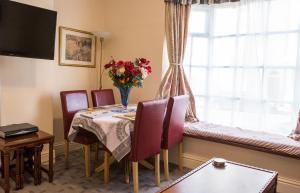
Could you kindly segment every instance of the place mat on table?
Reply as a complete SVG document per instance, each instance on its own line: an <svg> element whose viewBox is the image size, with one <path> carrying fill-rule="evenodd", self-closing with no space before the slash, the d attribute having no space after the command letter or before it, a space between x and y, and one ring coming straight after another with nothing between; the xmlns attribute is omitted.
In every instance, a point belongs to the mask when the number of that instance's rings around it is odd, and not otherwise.
<svg viewBox="0 0 300 193"><path fill-rule="evenodd" d="M99 117L100 117L108 113L109 113L109 111L97 110L86 110L88 111L80 112L80 116L87 118L93 119Z"/></svg>
<svg viewBox="0 0 300 193"><path fill-rule="evenodd" d="M115 104L113 105L107 105L96 107L93 108L95 109L104 109L119 108L123 108L122 104Z"/></svg>
<svg viewBox="0 0 300 193"><path fill-rule="evenodd" d="M113 115L113 117L124 119L128 120L135 121L135 119L136 113L134 112L130 112L128 113L116 115Z"/></svg>

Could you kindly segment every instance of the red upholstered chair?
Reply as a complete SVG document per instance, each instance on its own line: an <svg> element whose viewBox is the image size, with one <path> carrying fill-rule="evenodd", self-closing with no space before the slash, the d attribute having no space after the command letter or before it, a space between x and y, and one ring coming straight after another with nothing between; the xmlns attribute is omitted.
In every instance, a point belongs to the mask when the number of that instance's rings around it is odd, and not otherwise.
<svg viewBox="0 0 300 193"><path fill-rule="evenodd" d="M182 96L171 97L168 102L167 109L165 117L163 131L161 147L163 150L164 169L165 177L168 181L169 179L168 154L168 150L176 145L179 145L179 159L178 161L179 169L182 170L182 149L183 133L184 125L186 110L188 106L189 101L188 100L188 96L186 95L180 95Z"/></svg>
<svg viewBox="0 0 300 193"><path fill-rule="evenodd" d="M68 135L71 124L74 116L76 112L80 110L87 109L89 105L88 106L88 101L87 92L84 90L78 90L74 91L64 91L60 92L63 116L64 126L65 151L65 155L66 167L68 167L69 149L69 144ZM88 178L90 175L90 145L99 142L98 138L92 133L82 129L80 129L74 140L74 142L81 144L84 146L85 158L85 173Z"/></svg>
<svg viewBox="0 0 300 193"><path fill-rule="evenodd" d="M134 130L131 143L131 151L128 156L128 160L132 162L132 166L134 187L134 193L138 193L138 162L155 155L155 171L156 185L159 186L160 184L160 168L159 159L160 161L161 140L164 118L167 102L166 100L152 100L154 101L139 102L137 109Z"/></svg>
<svg viewBox="0 0 300 193"><path fill-rule="evenodd" d="M103 89L99 90L92 90L91 93L93 105L93 107L96 107L108 105L114 105L115 103L115 101L113 91L112 89ZM104 182L107 183L108 183L109 179L109 166L110 164L108 160L110 159L110 153L104 149L104 161L106 165L106 166L104 170ZM96 156L95 154L96 160L98 160L98 154L99 148L100 150L99 143L96 147Z"/></svg>
<svg viewBox="0 0 300 193"><path fill-rule="evenodd" d="M103 89L101 90L95 90L91 91L92 101L93 103L93 107L105 106L106 105L111 105L115 104L115 101L113 91L112 89Z"/></svg>

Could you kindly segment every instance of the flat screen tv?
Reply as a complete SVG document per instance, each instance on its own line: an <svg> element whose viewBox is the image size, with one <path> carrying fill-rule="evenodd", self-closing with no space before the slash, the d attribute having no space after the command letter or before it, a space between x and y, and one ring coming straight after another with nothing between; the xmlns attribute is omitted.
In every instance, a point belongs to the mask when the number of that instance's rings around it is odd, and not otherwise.
<svg viewBox="0 0 300 193"><path fill-rule="evenodd" d="M48 59L53 60L54 56L55 38L57 13L54 11L23 4L12 1L6 0L0 0L0 55L4 55L13 56L35 58L44 59Z"/></svg>

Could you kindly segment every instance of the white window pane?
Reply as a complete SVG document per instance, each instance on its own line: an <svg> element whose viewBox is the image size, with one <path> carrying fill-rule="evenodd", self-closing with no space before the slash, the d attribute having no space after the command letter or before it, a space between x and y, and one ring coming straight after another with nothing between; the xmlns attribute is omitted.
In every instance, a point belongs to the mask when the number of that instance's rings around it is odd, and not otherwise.
<svg viewBox="0 0 300 193"><path fill-rule="evenodd" d="M208 122L211 122L216 124L231 125L232 113L232 100L220 99L211 98L209 101L208 106Z"/></svg>
<svg viewBox="0 0 300 193"><path fill-rule="evenodd" d="M239 38L238 39L238 47L237 51L238 55L238 65L241 66L261 66L263 65L264 53L264 37L260 36L247 36Z"/></svg>
<svg viewBox="0 0 300 193"><path fill-rule="evenodd" d="M187 78L190 83L192 81L190 75L191 77L190 72L190 67L188 66L184 66L184 71Z"/></svg>
<svg viewBox="0 0 300 193"><path fill-rule="evenodd" d="M270 132L281 134L286 136L286 135L290 134L293 129L294 129L295 123L291 115L292 111L292 105L288 104L268 103L265 106L265 111L266 113L264 121L264 127L265 131Z"/></svg>
<svg viewBox="0 0 300 193"><path fill-rule="evenodd" d="M207 65L208 53L208 39L206 38L199 38L195 37L191 40L193 41L192 45L192 59L191 64L197 66L205 66Z"/></svg>
<svg viewBox="0 0 300 193"><path fill-rule="evenodd" d="M197 97L196 95L195 100L196 106L197 116L199 119L204 120L206 118L205 113L205 104L207 104L207 100L203 97Z"/></svg>
<svg viewBox="0 0 300 193"><path fill-rule="evenodd" d="M183 65L188 66L190 65L190 61L192 60L190 60L192 52L191 51L191 46L192 44L191 37L188 37L187 40L185 51L184 59L183 64Z"/></svg>
<svg viewBox="0 0 300 193"><path fill-rule="evenodd" d="M204 95L206 90L206 76L207 70L204 68L192 68L191 71L191 79L190 84L194 95Z"/></svg>
<svg viewBox="0 0 300 193"><path fill-rule="evenodd" d="M299 0L274 0L270 1L270 5L269 26L269 30L272 31L279 31L294 30L299 28L299 21L300 11L299 13L300 5Z"/></svg>
<svg viewBox="0 0 300 193"><path fill-rule="evenodd" d="M300 5L300 1L298 0L290 0L291 2L291 3L289 7L289 17L286 22L290 23L289 24L289 27L288 27L290 30L299 29L300 23L300 11L299 13Z"/></svg>
<svg viewBox="0 0 300 193"><path fill-rule="evenodd" d="M262 115L263 111L263 107L262 103L251 101L243 100L235 103L235 110L236 108L234 115L233 125L244 129L248 129L261 131L264 129L261 127Z"/></svg>
<svg viewBox="0 0 300 193"><path fill-rule="evenodd" d="M291 34L271 35L268 37L266 51L266 65L277 65L294 66L296 65L297 55L298 35L293 33Z"/></svg>
<svg viewBox="0 0 300 193"><path fill-rule="evenodd" d="M237 71L236 88L237 90L236 95L239 97L246 99L252 99L256 100L261 98L262 77L262 70L258 69L238 69Z"/></svg>
<svg viewBox="0 0 300 193"><path fill-rule="evenodd" d="M264 98L265 100L278 101L293 101L294 89L294 83L295 75L294 70L276 69L269 69L264 71Z"/></svg>
<svg viewBox="0 0 300 193"><path fill-rule="evenodd" d="M206 11L202 11L193 9L191 12L189 22L189 27L188 31L191 33L205 33L206 31L206 19L207 13Z"/></svg>
<svg viewBox="0 0 300 193"><path fill-rule="evenodd" d="M266 32L267 30L268 17L269 1L266 1L262 0L260 1L252 1L254 2L249 1L248 0L247 5L242 5L240 8L239 14L240 14L238 27L239 29L239 33L242 34L253 33L257 33Z"/></svg>
<svg viewBox="0 0 300 193"><path fill-rule="evenodd" d="M236 38L231 38L231 37L229 38L218 38L214 40L213 51L213 65L224 66L232 66L234 65L235 53Z"/></svg>
<svg viewBox="0 0 300 193"><path fill-rule="evenodd" d="M221 68L217 69L211 69L210 77L209 88L210 95L215 96L232 96L233 92L233 84L234 70L232 69L224 68Z"/></svg>
<svg viewBox="0 0 300 193"><path fill-rule="evenodd" d="M216 8L215 11L215 16L214 31L214 35L226 35L235 34L237 30L237 8L227 7L222 7L220 8Z"/></svg>

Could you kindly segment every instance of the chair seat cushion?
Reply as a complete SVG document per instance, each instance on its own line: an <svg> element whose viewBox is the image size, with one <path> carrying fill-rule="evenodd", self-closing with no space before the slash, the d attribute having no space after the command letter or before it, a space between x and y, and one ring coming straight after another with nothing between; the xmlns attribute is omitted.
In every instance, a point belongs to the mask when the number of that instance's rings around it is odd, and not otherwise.
<svg viewBox="0 0 300 193"><path fill-rule="evenodd" d="M280 135L263 132L254 131L242 129L237 127L231 127L220 125L203 122L198 122L194 123L185 123L184 136L186 136L211 141L233 145L256 150L295 158L300 159L300 142L294 140L284 136Z"/></svg>

